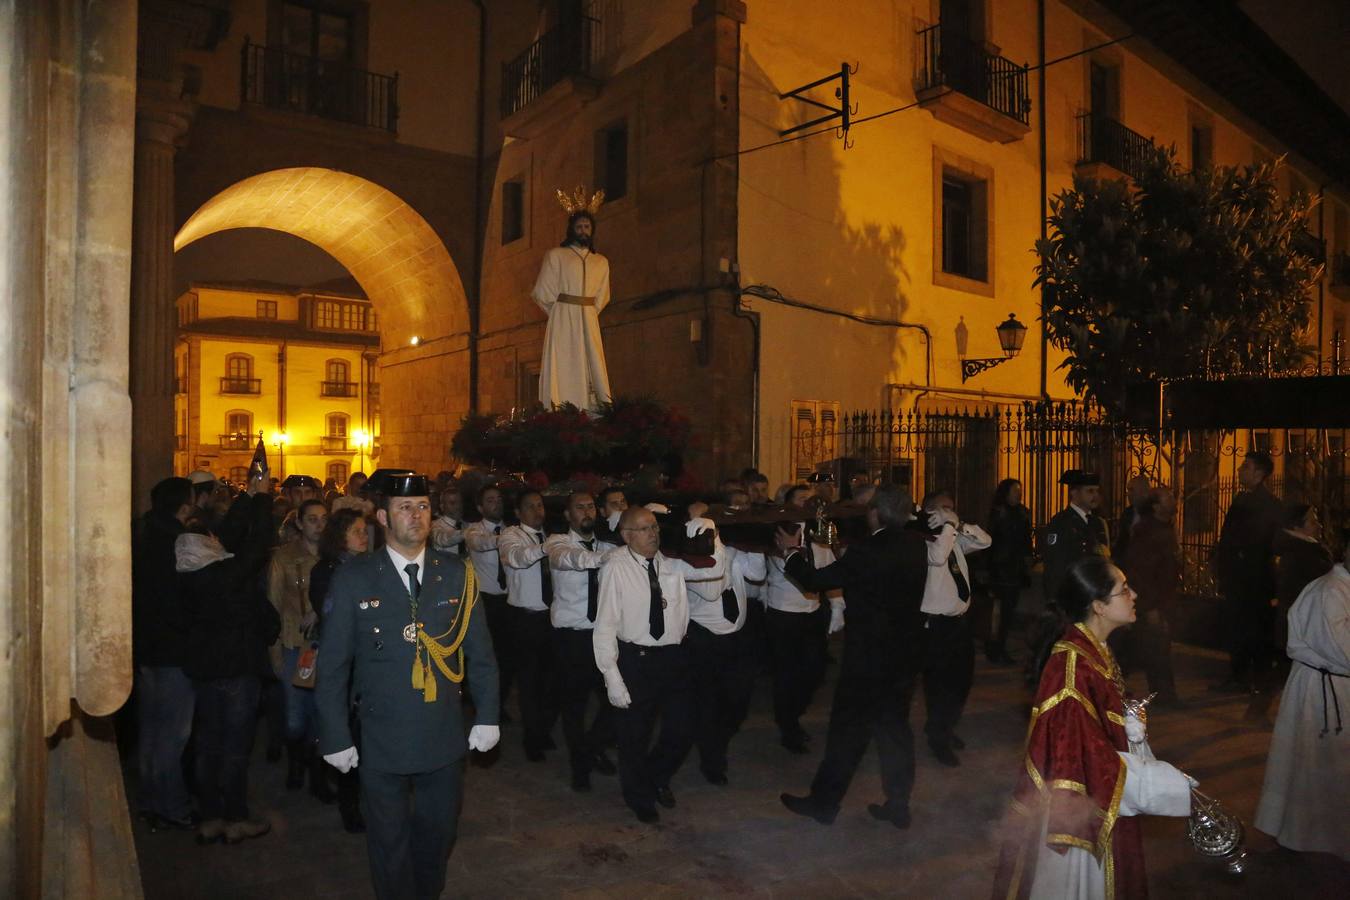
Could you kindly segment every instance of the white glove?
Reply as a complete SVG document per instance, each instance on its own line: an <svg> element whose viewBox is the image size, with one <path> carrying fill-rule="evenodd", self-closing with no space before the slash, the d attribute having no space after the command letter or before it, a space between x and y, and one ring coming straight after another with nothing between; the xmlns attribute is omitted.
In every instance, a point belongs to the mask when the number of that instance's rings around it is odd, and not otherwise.
<svg viewBox="0 0 1350 900"><path fill-rule="evenodd" d="M612 706L619 709L627 709L631 704L631 697L624 683L620 680L616 679L615 681L606 683L608 697Z"/></svg>
<svg viewBox="0 0 1350 900"><path fill-rule="evenodd" d="M927 522L930 530L935 532L941 530L947 523L947 512L943 510L932 510L927 513Z"/></svg>
<svg viewBox="0 0 1350 900"><path fill-rule="evenodd" d="M828 630L828 634L832 635L840 631L845 627L844 614L844 607L836 605L832 607Z"/></svg>
<svg viewBox="0 0 1350 900"><path fill-rule="evenodd" d="M468 745L470 749L485 753L489 751L496 746L500 738L500 731L499 726L487 725L475 725L471 728L468 738Z"/></svg>
<svg viewBox="0 0 1350 900"><path fill-rule="evenodd" d="M1124 728L1128 739L1131 744L1139 743L1147 739L1147 732L1146 727L1143 722L1132 713L1126 713Z"/></svg>
<svg viewBox="0 0 1350 900"><path fill-rule="evenodd" d="M353 746L335 753L323 755L323 759L341 773L345 774L358 766L359 758L357 749Z"/></svg>
<svg viewBox="0 0 1350 900"><path fill-rule="evenodd" d="M686 536L691 539L701 532L715 529L715 524L709 519L705 517L696 517L690 519L686 524Z"/></svg>

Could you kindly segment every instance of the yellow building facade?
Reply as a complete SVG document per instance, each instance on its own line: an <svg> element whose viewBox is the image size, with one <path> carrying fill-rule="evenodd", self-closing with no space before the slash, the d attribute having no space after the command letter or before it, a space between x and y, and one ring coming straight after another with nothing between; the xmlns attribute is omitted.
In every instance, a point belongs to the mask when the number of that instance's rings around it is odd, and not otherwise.
<svg viewBox="0 0 1350 900"><path fill-rule="evenodd" d="M302 290L267 284L194 284L178 298L179 331L175 352L175 470L180 476L199 469L241 484L260 436L265 442L273 475L305 474L342 484L352 472L372 470L379 455L379 387L374 377L380 345L377 319L370 302L357 291Z"/></svg>

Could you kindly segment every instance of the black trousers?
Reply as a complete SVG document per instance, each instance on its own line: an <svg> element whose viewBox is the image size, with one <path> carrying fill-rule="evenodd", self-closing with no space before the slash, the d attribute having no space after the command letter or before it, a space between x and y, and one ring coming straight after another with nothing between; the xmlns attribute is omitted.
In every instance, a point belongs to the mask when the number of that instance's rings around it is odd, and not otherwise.
<svg viewBox="0 0 1350 900"><path fill-rule="evenodd" d="M800 730L799 719L809 706L816 690L822 682L825 672L829 608L823 603L820 609L811 613L795 613L769 608L765 611L765 625L768 637L773 685L773 703L775 720L784 736L791 736Z"/></svg>
<svg viewBox="0 0 1350 900"><path fill-rule="evenodd" d="M630 707L614 711L618 748L620 783L625 802L633 809L653 809L657 789L668 785L692 745L694 714L694 692L689 650L683 645L644 647L620 641L618 667L630 696ZM659 736L653 745L652 738L658 719L661 725Z"/></svg>
<svg viewBox="0 0 1350 900"><path fill-rule="evenodd" d="M590 774L593 757L614 740L613 707L609 704L603 678L595 663L591 629L554 628L553 637L562 726L573 776ZM587 708L593 695L598 698L598 709L588 729L586 723Z"/></svg>
<svg viewBox="0 0 1350 900"><path fill-rule="evenodd" d="M506 663L509 650L508 641L509 634L508 630L507 595L484 592L479 592L480 599L495 653L498 659L499 697L500 709L505 709L509 691L514 682L514 675Z"/></svg>
<svg viewBox="0 0 1350 900"><path fill-rule="evenodd" d="M525 750L542 752L558 715L558 684L555 676L553 632L547 611L534 611L507 605L509 662L518 687Z"/></svg>
<svg viewBox="0 0 1350 900"><path fill-rule="evenodd" d="M756 665L751 642L753 636L743 630L723 635L716 634L691 620L685 642L689 648L694 680L696 703L695 742L699 753L700 766L707 774L724 775L728 766L727 754L730 741L746 718L753 690Z"/></svg>
<svg viewBox="0 0 1350 900"><path fill-rule="evenodd" d="M914 740L909 715L915 683L914 672L898 672L885 675L855 675L847 673L847 665L837 684L829 720L825 753L811 786L812 798L831 808L839 806L872 739L876 738L885 803L890 809L907 809L915 778Z"/></svg>
<svg viewBox="0 0 1350 900"><path fill-rule="evenodd" d="M991 589L996 607L997 621L990 632L989 649L1006 653L1006 644L1015 616L1020 597L1020 587L1016 585L993 585Z"/></svg>
<svg viewBox="0 0 1350 900"><path fill-rule="evenodd" d="M1270 606L1270 599L1238 588L1225 589L1221 610L1224 621L1233 680L1248 682L1256 689L1267 689L1272 681L1277 653L1275 646L1277 608Z"/></svg>
<svg viewBox="0 0 1350 900"><path fill-rule="evenodd" d="M365 819L368 851L373 884L378 900L433 900L440 896L445 886L448 855L456 835L462 790L463 764L461 760L430 772L413 774L395 774L376 771L361 765L360 787L362 811Z"/></svg>
<svg viewBox="0 0 1350 900"><path fill-rule="evenodd" d="M949 743L954 729L961 715L973 681L974 649L969 615L953 616L925 616L922 634L924 649L923 677L927 716L925 731L931 743L945 745Z"/></svg>

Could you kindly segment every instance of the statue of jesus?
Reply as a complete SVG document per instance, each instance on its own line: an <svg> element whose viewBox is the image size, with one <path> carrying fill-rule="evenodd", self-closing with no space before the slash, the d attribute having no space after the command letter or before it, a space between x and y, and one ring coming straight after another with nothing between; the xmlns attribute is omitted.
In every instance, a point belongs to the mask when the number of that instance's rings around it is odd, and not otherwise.
<svg viewBox="0 0 1350 900"><path fill-rule="evenodd" d="M610 299L608 259L594 251L595 213L604 199L604 191L597 191L588 202L579 188L572 197L559 190L557 195L568 215L567 235L561 245L546 252L531 296L548 317L540 375L539 400L547 409L568 402L592 412L611 399L610 389L598 316Z"/></svg>

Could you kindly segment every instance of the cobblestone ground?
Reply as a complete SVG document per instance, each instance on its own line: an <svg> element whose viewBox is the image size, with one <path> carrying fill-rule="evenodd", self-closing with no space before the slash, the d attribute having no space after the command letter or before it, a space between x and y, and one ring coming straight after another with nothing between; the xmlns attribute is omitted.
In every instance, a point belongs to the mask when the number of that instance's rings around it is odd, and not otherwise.
<svg viewBox="0 0 1350 900"><path fill-rule="evenodd" d="M920 739L912 828L902 833L869 817L865 804L881 799L874 757L866 760L833 827L787 814L778 801L780 791L806 792L823 742L830 692L823 690L803 724L816 737L813 755L794 757L779 747L768 711L768 678L761 678L750 720L733 744L729 787L708 786L692 763L673 782L679 805L656 826L640 826L621 803L614 778L597 777L591 795L575 795L567 786L565 753L552 753L546 764L525 761L517 725L503 729L503 747L491 767L470 767L458 843L451 857L446 897L683 897L687 896L975 898L989 896L1001 818L1020 762L1028 699L1018 670L988 666L982 658L960 732L968 746L958 770L939 766ZM239 845L198 847L187 833L150 833L137 823L137 846L146 898L364 898L370 895L364 838L343 833L336 810L283 787L284 764L267 764L259 748L250 772L253 807L275 823L271 835ZM1203 789L1250 822L1259 796L1270 732L1243 722L1244 700L1208 694L1204 687L1225 669L1218 655L1180 646L1175 659L1186 709L1155 712L1149 726L1155 752L1201 779ZM1144 829L1151 894L1163 898L1350 897L1350 866L1330 856L1294 854L1256 836L1248 875L1235 879L1200 861L1185 842L1181 819L1149 819ZM922 703L917 701L913 721L921 736ZM1136 695L1145 691L1141 674L1130 681Z"/></svg>

